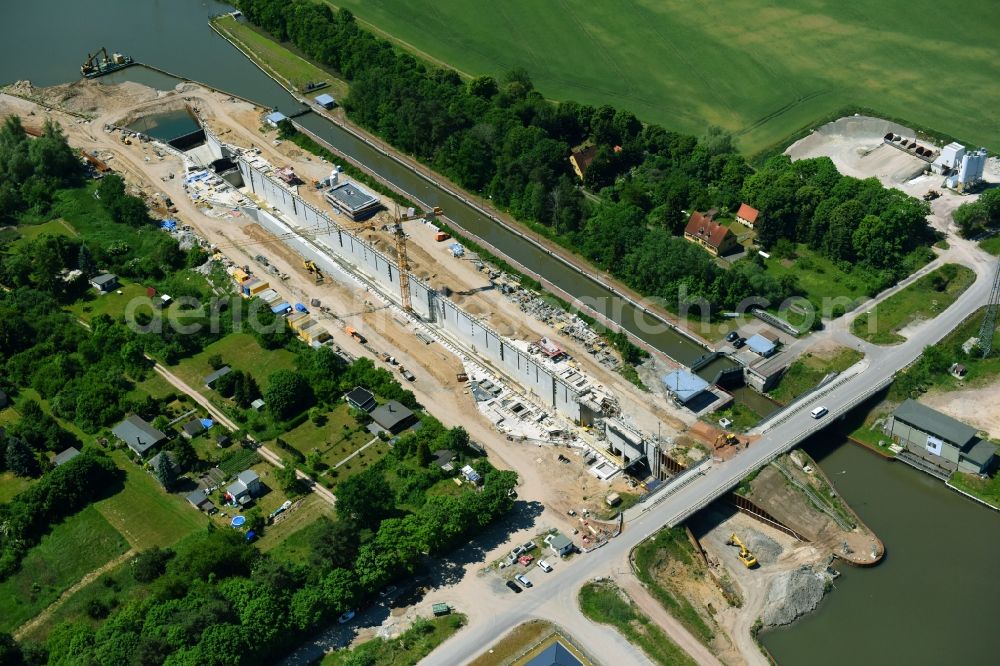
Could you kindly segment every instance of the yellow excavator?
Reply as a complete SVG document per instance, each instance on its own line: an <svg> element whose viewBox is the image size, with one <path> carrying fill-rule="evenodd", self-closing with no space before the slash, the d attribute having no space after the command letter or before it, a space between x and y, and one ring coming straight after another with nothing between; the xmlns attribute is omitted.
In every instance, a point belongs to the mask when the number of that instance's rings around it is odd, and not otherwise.
<svg viewBox="0 0 1000 666"><path fill-rule="evenodd" d="M317 283L323 282L324 278L322 272L313 260L303 260L303 266L309 273L313 274Z"/></svg>
<svg viewBox="0 0 1000 666"><path fill-rule="evenodd" d="M756 567L758 563L756 558L734 532L727 542L727 545L732 545L740 548L738 556L741 562L749 569Z"/></svg>
<svg viewBox="0 0 1000 666"><path fill-rule="evenodd" d="M741 441L735 434L726 432L728 433L723 433L718 436L715 442L715 449L721 449L727 446L739 447Z"/></svg>

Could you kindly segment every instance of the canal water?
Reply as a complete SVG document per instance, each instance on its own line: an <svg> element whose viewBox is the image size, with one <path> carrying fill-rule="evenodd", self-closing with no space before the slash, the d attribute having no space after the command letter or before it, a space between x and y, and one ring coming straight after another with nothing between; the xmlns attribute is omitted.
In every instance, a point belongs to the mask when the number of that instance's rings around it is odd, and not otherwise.
<svg viewBox="0 0 1000 666"><path fill-rule="evenodd" d="M888 554L883 564L871 570L847 569L818 612L785 629L766 633L761 638L780 664L998 664L990 638L996 602L1000 597L1000 577L993 572L1000 548L1000 517L945 488L942 484L899 463L887 463L835 437L808 444L847 501L885 542ZM31 3L9 3L4 8L4 39L0 40L0 83L29 78L35 85L50 85L75 80L86 54L104 46L160 68L290 112L299 108L295 100L207 27L207 18L230 8L210 0L103 0L99 3L82 3L75 0L43 0ZM589 306L611 301L609 292L500 229L488 219L319 117L306 115L303 124L430 205L440 205L456 222L537 271L565 290L588 298ZM629 307L613 318L677 359L688 364L704 352L700 347L672 333L651 334L640 330L642 315ZM128 79L163 88L173 87L173 79L135 66L104 79L109 82Z"/></svg>
<svg viewBox="0 0 1000 666"><path fill-rule="evenodd" d="M195 117L185 109L143 116L129 125L128 129L142 133L164 142L169 142L179 137L187 135L200 130L200 125Z"/></svg>

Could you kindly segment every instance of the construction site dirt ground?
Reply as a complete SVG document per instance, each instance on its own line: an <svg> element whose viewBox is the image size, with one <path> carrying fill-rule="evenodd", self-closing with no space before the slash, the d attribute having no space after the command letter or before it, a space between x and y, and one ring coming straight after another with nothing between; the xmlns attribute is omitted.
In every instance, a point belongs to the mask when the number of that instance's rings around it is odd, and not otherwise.
<svg viewBox="0 0 1000 666"><path fill-rule="evenodd" d="M766 666L771 663L762 652L751 632L767 603L771 584L776 578L787 575L802 566L822 567L830 556L811 544L802 543L785 534L741 513L716 510L709 510L694 517L689 524L705 552L709 567L716 578L732 581L742 601L740 606L728 604L719 586L712 580L686 580L682 583L690 601L704 609L710 604L717 611L713 616L717 624L727 635L736 653L722 649L718 654L729 664L747 664L751 666ZM755 553L758 558L758 567L747 569L738 558L738 549L727 543L732 534L737 534L745 543L760 539L777 545L778 556Z"/></svg>
<svg viewBox="0 0 1000 666"><path fill-rule="evenodd" d="M182 187L183 164L169 153L158 155L153 143L122 144L117 135L105 132L103 126L161 110L164 96L136 83L103 86L90 80L53 88L33 89L29 92L51 104L66 104L69 110L94 114L90 122L10 95L0 93L0 115L18 114L27 128L38 129L49 118L61 124L73 147L96 152L133 187L152 199L159 193L167 194L178 208L174 217L194 228L208 243L221 248L232 262L264 272L253 257L262 253L288 280L281 281L268 274L274 288L285 297L303 302L316 297L342 320L317 314L318 321L328 327L337 344L355 357L369 352L343 330L343 325L353 325L365 331L372 349L390 354L416 374L415 382L405 383L445 426L465 426L473 439L487 446L496 465L519 470L522 497L554 499L545 521L572 530L577 525L566 513L567 509L599 508L607 491L628 489L620 482L610 486L587 474L575 455L569 465L558 462L552 449L506 441L477 410L473 399L455 378L462 369L460 361L437 344L426 344L392 318L387 309L368 312L364 290L329 279L318 285L302 267L302 260L283 244L242 216L215 217L189 199ZM226 140L245 147L256 146L274 165L292 165L303 180L329 176L330 165L304 155L292 144L282 141L279 146L259 132L261 109L192 84L180 84L174 94L193 106ZM483 310L502 325L531 334L528 339L554 334L553 330L527 317L497 293L491 301L481 300ZM643 405L642 413L650 409L644 395L615 373L595 367L594 378L621 396L623 411L630 405ZM456 291L475 276L472 288L484 286L486 279L467 262L456 261L455 274L438 269L429 273L443 276ZM415 265L420 259L422 230L406 231L415 237ZM583 363L588 356L567 339L565 348ZM672 422L670 414L655 406L665 424ZM426 228L433 249L440 248Z"/></svg>

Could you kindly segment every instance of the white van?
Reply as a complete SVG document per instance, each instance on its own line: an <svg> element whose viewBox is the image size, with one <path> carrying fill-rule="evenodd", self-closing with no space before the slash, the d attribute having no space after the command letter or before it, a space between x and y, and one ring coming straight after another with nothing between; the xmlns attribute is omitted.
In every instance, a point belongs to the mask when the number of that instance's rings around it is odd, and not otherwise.
<svg viewBox="0 0 1000 666"><path fill-rule="evenodd" d="M822 417L828 413L828 408L820 406L816 408L811 411L811 415L813 419L818 419Z"/></svg>
<svg viewBox="0 0 1000 666"><path fill-rule="evenodd" d="M537 566L547 573L552 571L552 567L545 560L541 560L537 562Z"/></svg>

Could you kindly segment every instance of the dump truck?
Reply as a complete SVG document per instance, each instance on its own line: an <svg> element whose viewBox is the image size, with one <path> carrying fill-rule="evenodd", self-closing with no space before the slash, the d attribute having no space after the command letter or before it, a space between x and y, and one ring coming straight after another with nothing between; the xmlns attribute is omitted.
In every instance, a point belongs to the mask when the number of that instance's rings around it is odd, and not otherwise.
<svg viewBox="0 0 1000 666"><path fill-rule="evenodd" d="M411 372L404 367L400 366L399 370L402 376L406 379L411 382L415 381L415 377L412 372Z"/></svg>
<svg viewBox="0 0 1000 666"><path fill-rule="evenodd" d="M728 545L732 545L739 548L738 558L743 563L746 568L750 569L756 567L758 563L755 557L752 553L739 538L734 532L727 542Z"/></svg>

